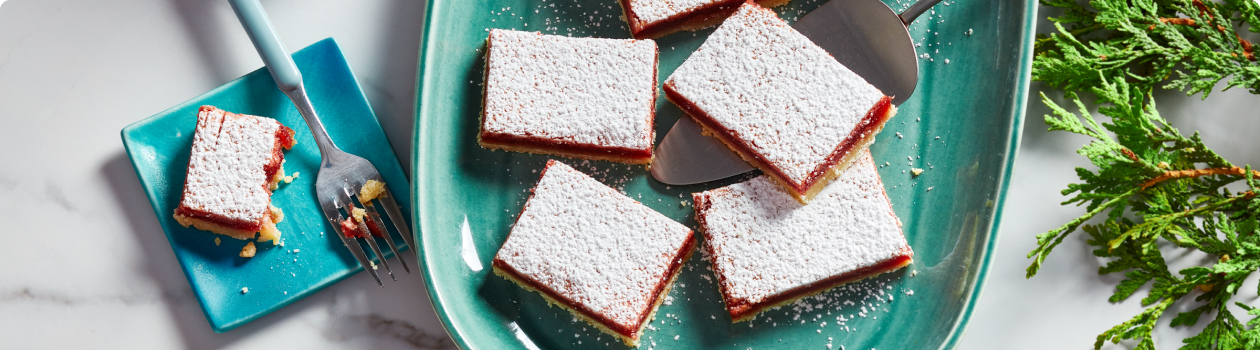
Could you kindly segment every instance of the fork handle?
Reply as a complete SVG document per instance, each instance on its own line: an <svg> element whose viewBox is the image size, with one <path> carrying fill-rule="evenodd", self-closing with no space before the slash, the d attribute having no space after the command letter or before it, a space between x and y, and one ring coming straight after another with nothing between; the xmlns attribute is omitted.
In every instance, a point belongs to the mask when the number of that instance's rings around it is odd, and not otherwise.
<svg viewBox="0 0 1260 350"><path fill-rule="evenodd" d="M281 42L265 12L258 0L228 0L279 88L290 98L310 129L325 160L337 148L328 135L326 130L317 115L303 85L301 73Z"/></svg>
<svg viewBox="0 0 1260 350"><path fill-rule="evenodd" d="M302 76L279 38L266 13L258 0L228 0L250 38L252 42L280 89L286 92L297 89L302 83Z"/></svg>

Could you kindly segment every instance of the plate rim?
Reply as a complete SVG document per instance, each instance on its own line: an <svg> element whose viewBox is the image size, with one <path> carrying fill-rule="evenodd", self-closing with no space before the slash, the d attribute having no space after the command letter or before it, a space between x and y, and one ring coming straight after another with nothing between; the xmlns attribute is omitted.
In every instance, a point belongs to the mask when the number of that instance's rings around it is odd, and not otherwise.
<svg viewBox="0 0 1260 350"><path fill-rule="evenodd" d="M968 327L976 305L983 292L998 244L1001 222L1005 207L1013 170L1021 141L1026 108L1031 79L1030 75L1035 38L1036 20L1039 7L1038 0L1023 0L1024 6L1029 9L1024 15L1021 31L1024 41L1019 49L1020 64L1012 108L1010 112L1011 124L1008 133L1007 145L997 189L995 209L990 221L990 228L985 235L987 240L983 257L972 288L968 291L963 308L947 336L937 349L954 349L959 346ZM438 305L443 298L435 287L425 248L423 230L425 203L419 199L427 171L422 167L426 146L419 138L427 132L428 108L422 101L429 93L424 87L432 75L427 69L433 65L429 62L436 53L429 44L435 41L435 13L439 12L447 0L427 0L423 30L419 47L417 75L414 98L414 125L412 137L413 147L411 168L413 177L411 183L413 230L418 246L414 251L427 290L430 303L447 334L459 349L471 348L451 319L446 309Z"/></svg>
<svg viewBox="0 0 1260 350"><path fill-rule="evenodd" d="M969 326L976 305L983 293L1000 237L1001 223L1006 203L1014 167L1021 141L1029 87L1030 89L1033 52L1035 40L1035 34L1037 13L1040 6L1038 0L1026 0L1025 4L1029 10L1025 14L1023 21L1022 35L1025 39L1020 49L1020 66L1014 104L1011 111L1011 123L1007 148L998 186L997 202L991 219L987 245L984 252L981 267L961 313L949 335L938 349L954 349L959 346Z"/></svg>

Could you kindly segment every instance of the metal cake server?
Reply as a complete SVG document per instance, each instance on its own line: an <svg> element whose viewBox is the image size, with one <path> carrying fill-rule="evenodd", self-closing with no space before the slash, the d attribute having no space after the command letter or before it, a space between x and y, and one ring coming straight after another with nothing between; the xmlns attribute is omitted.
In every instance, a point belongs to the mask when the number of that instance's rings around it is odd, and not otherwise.
<svg viewBox="0 0 1260 350"><path fill-rule="evenodd" d="M800 19L793 27L833 56L841 63L889 96L893 96L893 104L900 105L915 91L918 75L918 57L907 27L919 16L942 0L920 0L899 15L879 0L831 0ZM684 115L672 128L655 150L650 172L657 180L667 184L682 185L714 181L747 172L755 169L716 138L701 135L702 128L691 118Z"/></svg>

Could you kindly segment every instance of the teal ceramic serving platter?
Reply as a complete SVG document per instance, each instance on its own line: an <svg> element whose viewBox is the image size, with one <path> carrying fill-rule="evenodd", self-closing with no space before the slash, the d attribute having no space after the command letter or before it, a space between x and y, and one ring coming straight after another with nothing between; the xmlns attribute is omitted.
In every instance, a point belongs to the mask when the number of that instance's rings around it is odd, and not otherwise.
<svg viewBox="0 0 1260 350"><path fill-rule="evenodd" d="M210 324L217 333L227 331L278 309L362 270L320 211L314 192L314 185L321 157L311 132L290 100L280 91L264 67L211 91L122 129L122 138L135 170L177 258ZM285 154L284 172L298 175L292 183L282 184L273 194L271 203L283 210L284 219L276 225L282 233L283 246L257 242L257 255L251 259L237 256L246 242L179 225L171 216L181 197L198 111L200 105L212 105L228 111L274 118L295 131L296 146ZM335 144L350 153L362 156L374 164L401 205L409 207L410 199L406 177L380 125L335 41L329 37L291 55L304 77L304 83L314 105Z"/></svg>
<svg viewBox="0 0 1260 350"><path fill-rule="evenodd" d="M920 55L920 85L871 146L887 191L915 255L911 267L848 285L763 314L750 322L732 323L724 308L708 263L698 253L690 260L641 341L642 349L805 349L951 349L959 343L980 292L996 244L998 221L1018 144L1030 68L1036 2L1032 0L947 0L920 18L910 29ZM696 228L689 194L745 180L750 176L691 186L668 186L652 179L644 167L483 149L477 143L487 28L507 28L581 37L629 38L617 0L430 0L419 65L413 191L421 250L418 254L435 309L457 345L467 349L619 349L627 347L531 293L491 273L490 264L548 159L558 158L673 219ZM664 81L713 30L673 34L656 41L660 50L658 83ZM656 101L658 141L683 113L661 95ZM822 1L794 0L775 11L791 23L819 5ZM895 9L904 9L911 0L884 0ZM913 176L911 168L925 169L921 176Z"/></svg>

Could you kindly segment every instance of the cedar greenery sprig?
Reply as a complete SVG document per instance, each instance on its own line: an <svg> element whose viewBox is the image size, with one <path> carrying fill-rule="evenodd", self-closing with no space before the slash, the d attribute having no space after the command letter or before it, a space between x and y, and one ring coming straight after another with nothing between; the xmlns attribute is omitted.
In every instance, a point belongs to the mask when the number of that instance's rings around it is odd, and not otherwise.
<svg viewBox="0 0 1260 350"><path fill-rule="evenodd" d="M1033 79L1067 91L1078 91L1101 83L1103 77L1123 76L1131 83L1144 90L1168 79L1168 87L1186 91L1188 95L1202 93L1204 99L1222 79L1230 76L1225 88L1243 87L1254 93L1260 93L1260 70L1251 43L1239 37L1233 28L1245 23L1250 31L1260 31L1260 5L1253 0L1225 0L1221 2L1194 0L1094 0L1088 3L1092 10L1074 0L1041 0L1043 5L1062 8L1066 11L1062 17L1051 18L1059 32L1050 36L1039 35L1036 43Z"/></svg>
<svg viewBox="0 0 1260 350"><path fill-rule="evenodd" d="M1065 131L1093 138L1077 152L1088 158L1098 170L1076 169L1081 182L1071 184L1061 193L1070 198L1061 204L1084 205L1087 213L1037 237L1038 247L1027 256L1033 259L1026 276L1033 277L1053 249L1074 231L1084 231L1095 255L1109 260L1099 274L1124 273L1124 277L1109 300L1116 302L1127 299L1148 283L1152 289L1142 301L1145 311L1099 335L1094 348L1099 348L1106 342L1137 341L1137 349L1155 349L1151 331L1171 305L1190 296L1197 307L1174 316L1171 326L1190 326L1209 316L1208 324L1200 334L1183 340L1182 349L1260 349L1260 308L1235 302L1252 317L1245 325L1226 308L1243 283L1260 265L1260 171L1235 165L1208 148L1197 132L1186 137L1159 115L1152 94L1154 88L1176 89L1205 98L1224 80L1225 88L1241 87L1260 94L1260 67L1251 43L1237 35L1239 27L1260 32L1260 5L1254 0L1093 0L1083 4L1078 0L1040 0L1043 5L1064 9L1063 15L1052 18L1058 33L1036 38L1032 78L1062 90L1080 112L1069 111L1042 94L1042 100L1054 113L1044 117L1050 131ZM1197 250L1219 259L1209 266L1196 266L1172 272L1159 248ZM1103 122L1095 119L1079 94L1094 94ZM1086 223L1099 216L1101 223Z"/></svg>

